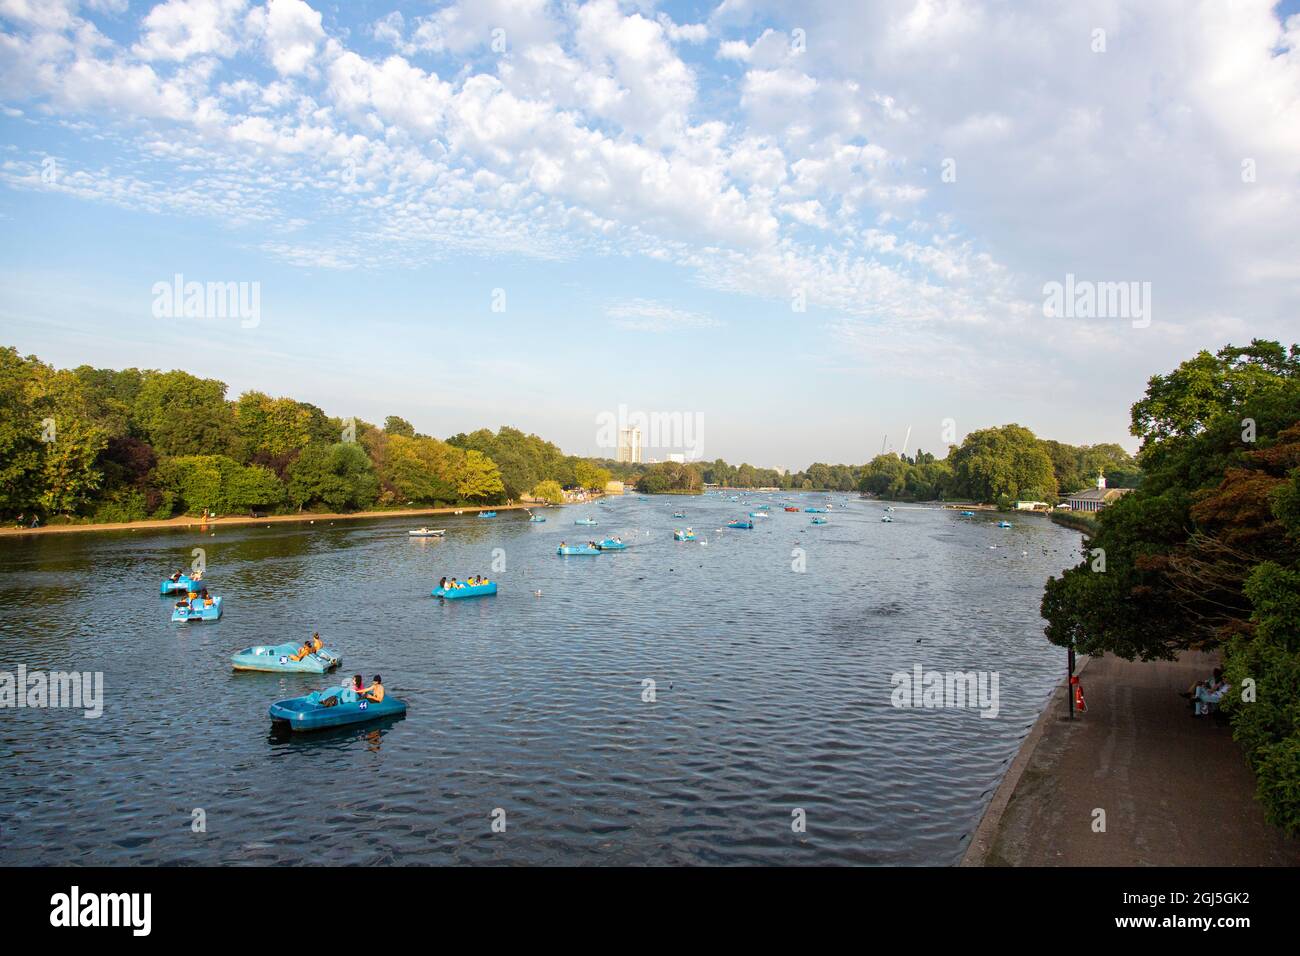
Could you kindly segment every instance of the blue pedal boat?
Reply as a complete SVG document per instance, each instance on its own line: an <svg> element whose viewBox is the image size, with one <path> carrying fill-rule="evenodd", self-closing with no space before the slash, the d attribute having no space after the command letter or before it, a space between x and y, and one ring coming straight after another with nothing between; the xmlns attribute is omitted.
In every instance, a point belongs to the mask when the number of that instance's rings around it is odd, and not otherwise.
<svg viewBox="0 0 1300 956"><path fill-rule="evenodd" d="M1014 526L1011 523L1004 521L1000 521L996 524L998 528L1010 528Z"/></svg>
<svg viewBox="0 0 1300 956"><path fill-rule="evenodd" d="M813 517L811 521L811 525L823 525L828 523L828 519L823 517Z"/></svg>
<svg viewBox="0 0 1300 956"><path fill-rule="evenodd" d="M183 574L175 581L165 578L160 584L160 594L165 596L175 593L187 593L191 591L198 592L205 584L201 578L192 578L187 575Z"/></svg>
<svg viewBox="0 0 1300 956"><path fill-rule="evenodd" d="M583 556L598 555L601 553L599 549L588 545L578 546L572 546L562 545L557 548L557 555L564 556Z"/></svg>
<svg viewBox="0 0 1300 956"><path fill-rule="evenodd" d="M547 518L540 516L530 516L529 521L533 523L542 523L546 522Z"/></svg>
<svg viewBox="0 0 1300 956"><path fill-rule="evenodd" d="M574 521L574 525L587 526L595 526L598 522L592 518L581 518Z"/></svg>
<svg viewBox="0 0 1300 956"><path fill-rule="evenodd" d="M233 669L239 671L286 672L323 674L341 663L341 658L333 652L325 648L298 661L290 659L298 652L301 644L288 643L272 646L259 646L251 647L232 656Z"/></svg>
<svg viewBox="0 0 1300 956"><path fill-rule="evenodd" d="M605 539L595 545L599 550L608 551L624 550L628 547L626 543L612 539Z"/></svg>
<svg viewBox="0 0 1300 956"><path fill-rule="evenodd" d="M223 600L220 596L213 598L210 606L201 598L197 597L192 601L184 601L178 602L172 613L171 622L180 623L194 621L215 621L221 617Z"/></svg>
<svg viewBox="0 0 1300 956"><path fill-rule="evenodd" d="M971 511L963 511L960 513L962 517L974 517L976 512Z"/></svg>
<svg viewBox="0 0 1300 956"><path fill-rule="evenodd" d="M804 509L805 513L812 513L816 514L821 513L827 513L828 509L820 507L808 507Z"/></svg>
<svg viewBox="0 0 1300 956"><path fill-rule="evenodd" d="M447 589L439 587L433 589L430 596L452 600L493 595L497 593L498 587L497 582L489 582L481 585L468 585Z"/></svg>
<svg viewBox="0 0 1300 956"><path fill-rule="evenodd" d="M478 513L477 517L480 519L486 519L495 518L498 514L494 511L486 511Z"/></svg>
<svg viewBox="0 0 1300 956"><path fill-rule="evenodd" d="M753 529L754 525L753 521L747 520L745 521L737 521L729 522L727 526L728 528L739 529Z"/></svg>
<svg viewBox="0 0 1300 956"><path fill-rule="evenodd" d="M692 541L696 540L696 534L692 531L688 529L688 531L674 530L673 535L675 540L680 541Z"/></svg>
<svg viewBox="0 0 1300 956"><path fill-rule="evenodd" d="M269 715L274 723L288 724L294 731L313 731L406 714L407 706L405 702L386 695L381 703L358 698L355 691L346 686L336 686L313 692L305 696L274 702L269 709ZM322 701L335 696L339 702L333 706L323 706Z"/></svg>

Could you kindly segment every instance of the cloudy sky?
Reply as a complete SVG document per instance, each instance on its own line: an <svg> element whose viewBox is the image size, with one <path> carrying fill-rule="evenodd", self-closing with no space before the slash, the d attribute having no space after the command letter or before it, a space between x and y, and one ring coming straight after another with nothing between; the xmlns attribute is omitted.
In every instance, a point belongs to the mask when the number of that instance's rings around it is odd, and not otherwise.
<svg viewBox="0 0 1300 956"><path fill-rule="evenodd" d="M1066 442L1125 442L1129 408L1149 377L1200 350L1257 337L1300 338L1300 0L1146 0L1049 3L931 0L808 3L495 0L431 3L211 0L0 0L0 341L58 364L180 368L374 421L396 412L434 435L507 422L544 435L574 453L597 453L598 416L618 408L698 416L703 455L794 468L814 460L863 462L888 444L937 449L946 418L958 434L1013 420ZM258 319L157 317L156 283L257 282ZM1078 283L1149 283L1149 315L1044 315L1045 286Z"/></svg>

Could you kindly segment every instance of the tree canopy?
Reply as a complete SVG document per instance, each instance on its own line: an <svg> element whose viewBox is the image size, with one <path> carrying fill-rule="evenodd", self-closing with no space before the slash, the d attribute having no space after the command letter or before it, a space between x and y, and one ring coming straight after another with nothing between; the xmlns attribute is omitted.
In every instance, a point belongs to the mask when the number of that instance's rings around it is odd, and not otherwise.
<svg viewBox="0 0 1300 956"><path fill-rule="evenodd" d="M1296 347L1257 341L1244 348L1227 346L1214 355L1203 351L1168 374L1152 376L1144 396L1132 408L1132 433L1143 440L1139 456L1145 478L1139 488L1100 512L1084 561L1046 584L1042 608L1049 640L1091 654L1110 652L1129 658L1166 659L1187 648L1221 648L1232 692L1227 703L1235 731L1256 771L1260 797L1275 823L1300 832L1300 596L1300 370ZM1242 700L1247 678L1258 698Z"/></svg>

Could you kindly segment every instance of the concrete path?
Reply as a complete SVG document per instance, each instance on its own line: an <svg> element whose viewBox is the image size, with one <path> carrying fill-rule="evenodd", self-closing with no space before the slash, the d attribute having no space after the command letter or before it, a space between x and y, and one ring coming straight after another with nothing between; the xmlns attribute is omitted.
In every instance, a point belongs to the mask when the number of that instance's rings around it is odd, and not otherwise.
<svg viewBox="0 0 1300 956"><path fill-rule="evenodd" d="M1265 821L1262 808L1254 799L1254 778L1228 727L1208 718L1191 718L1189 704L1176 694L1212 671L1216 661L1205 653L1187 652L1174 662L1129 662L1109 656L1091 660L1081 678L1090 712L1072 721L1065 718L1063 687L1026 742L1004 785L1010 792L996 795L962 865L1065 866L1218 866L1300 865L1300 840L1288 838ZM1105 832L1094 832L1095 809L1105 810Z"/></svg>

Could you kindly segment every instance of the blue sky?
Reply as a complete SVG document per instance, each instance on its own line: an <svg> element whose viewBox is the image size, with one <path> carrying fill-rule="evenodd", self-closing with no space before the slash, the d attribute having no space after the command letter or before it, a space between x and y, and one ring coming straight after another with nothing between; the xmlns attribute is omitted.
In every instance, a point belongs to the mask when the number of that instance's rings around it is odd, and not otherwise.
<svg viewBox="0 0 1300 956"><path fill-rule="evenodd" d="M938 450L946 419L958 434L1014 420L1061 441L1126 443L1128 408L1150 377L1199 350L1260 336L1293 341L1300 326L1300 4L1240 1L1038 4L936 0L798 5L741 0L693 4L489 0L451 4L221 0L0 2L0 341L58 364L177 368L316 403L331 413L377 420L396 412L433 435L507 423L540 433L573 453L597 453L597 416L619 408L697 416L703 456L785 467L869 458L888 442ZM167 319L153 315L153 286L181 273L189 281L258 283L262 308L255 328L225 318ZM1045 317L1044 286L1072 275L1083 281L1151 283L1150 326L1121 317Z"/></svg>

